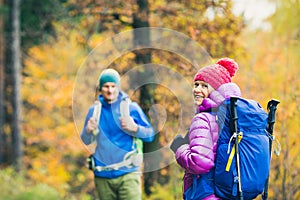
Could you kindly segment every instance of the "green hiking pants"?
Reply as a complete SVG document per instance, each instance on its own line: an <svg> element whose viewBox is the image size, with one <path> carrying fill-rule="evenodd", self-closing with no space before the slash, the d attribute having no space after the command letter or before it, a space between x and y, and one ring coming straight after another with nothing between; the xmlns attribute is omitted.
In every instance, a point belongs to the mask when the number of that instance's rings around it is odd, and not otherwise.
<svg viewBox="0 0 300 200"><path fill-rule="evenodd" d="M119 177L110 179L108 178L95 177L95 184L97 193L100 200L141 200L141 177L140 173L130 173Z"/></svg>

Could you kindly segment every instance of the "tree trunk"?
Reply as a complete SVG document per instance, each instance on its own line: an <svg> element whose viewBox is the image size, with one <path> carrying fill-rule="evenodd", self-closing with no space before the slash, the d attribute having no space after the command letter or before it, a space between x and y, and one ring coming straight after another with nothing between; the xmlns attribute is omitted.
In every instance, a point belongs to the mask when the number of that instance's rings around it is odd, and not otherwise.
<svg viewBox="0 0 300 200"><path fill-rule="evenodd" d="M13 108L11 128L12 132L12 156L14 166L17 171L21 169L22 167L23 148L21 132L21 92L20 94L21 86L21 69L20 36L20 0L10 0L10 11L11 35L10 33L11 39L11 59L10 61L12 69L12 108Z"/></svg>
<svg viewBox="0 0 300 200"><path fill-rule="evenodd" d="M5 140L6 142L4 130L5 118L4 105L5 107L5 91L4 93L5 87L4 88L5 83L5 75L4 77L5 69L5 60L4 62L5 49L4 30L4 17L2 13L0 13L0 165L4 164L5 162ZM2 7L4 2L2 1L4 0L0 0L0 7Z"/></svg>
<svg viewBox="0 0 300 200"><path fill-rule="evenodd" d="M134 45L137 46L143 46L141 47L149 46L150 38L149 25L149 5L148 0L137 0L138 8L137 12L133 16L133 28L138 30L134 31ZM152 194L150 189L153 185L160 171L155 171L152 169L159 169L159 157L158 153L155 159L153 156L144 159L144 168L146 172L144 175L144 190L147 195ZM152 98L154 97L155 84L149 84L141 86L140 91L140 102L142 108L147 114L152 104L156 101ZM138 65L151 63L151 51L152 50L148 49L135 50L135 60ZM156 134L153 142L149 143L144 143L144 153L153 152L159 149L159 134ZM152 79L154 75L152 70L151 69L140 72L138 72L137 77L142 79L147 82ZM137 29L139 28L146 28L144 29ZM154 128L156 131L157 129L155 126ZM156 124L151 124L154 126Z"/></svg>

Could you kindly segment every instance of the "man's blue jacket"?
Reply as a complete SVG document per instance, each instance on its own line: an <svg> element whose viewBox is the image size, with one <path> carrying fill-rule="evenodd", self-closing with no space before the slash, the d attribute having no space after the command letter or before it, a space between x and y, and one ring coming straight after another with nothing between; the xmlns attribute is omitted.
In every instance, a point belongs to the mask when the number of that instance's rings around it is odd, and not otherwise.
<svg viewBox="0 0 300 200"><path fill-rule="evenodd" d="M102 105L100 118L99 123L99 134L94 138L97 143L96 148L94 155L95 161L96 166L106 166L122 162L128 153L136 149L136 144L134 138L140 138L144 142L149 142L153 141L154 137L154 131L149 121L144 113L137 103L133 102L130 102L129 107L129 112L134 121L138 126L138 131L135 133L127 133L121 129L120 120L121 115L120 110L120 104L123 99L129 97L125 92L120 92L116 101L109 105L104 99L102 95L99 95L98 99L99 99ZM112 170L94 171L95 176L103 177L108 178L115 178L128 173L140 170L140 166L128 167L123 167L116 170ZM87 134L85 130L88 120L93 116L94 106L91 106L87 114L81 136L82 141L87 145L91 144L93 141L93 134Z"/></svg>

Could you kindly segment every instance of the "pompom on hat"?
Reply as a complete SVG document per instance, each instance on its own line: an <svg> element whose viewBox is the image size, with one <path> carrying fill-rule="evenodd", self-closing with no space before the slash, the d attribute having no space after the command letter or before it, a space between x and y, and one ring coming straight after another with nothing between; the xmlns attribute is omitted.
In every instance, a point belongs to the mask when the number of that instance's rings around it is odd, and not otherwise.
<svg viewBox="0 0 300 200"><path fill-rule="evenodd" d="M99 88L97 89L101 90L102 86L106 83L108 82L112 82L116 84L119 88L120 86L120 76L118 72L116 70L112 69L106 69L104 70L103 70L99 77Z"/></svg>
<svg viewBox="0 0 300 200"><path fill-rule="evenodd" d="M198 80L207 82L209 84L215 89L219 88L222 85L226 83L230 83L232 78L235 74L238 69L238 65L233 59L227 58L221 58L221 59L216 62L218 63L208 66L204 67L197 72L194 78L194 82Z"/></svg>

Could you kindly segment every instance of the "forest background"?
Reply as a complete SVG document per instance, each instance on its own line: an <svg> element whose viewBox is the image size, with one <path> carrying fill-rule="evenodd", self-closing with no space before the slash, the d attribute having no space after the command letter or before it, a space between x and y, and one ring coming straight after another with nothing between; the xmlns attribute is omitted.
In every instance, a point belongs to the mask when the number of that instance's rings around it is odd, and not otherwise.
<svg viewBox="0 0 300 200"><path fill-rule="evenodd" d="M102 62L91 56L91 52L105 42L124 32L143 27L165 28L174 34L181 33L201 45L212 61L222 57L231 57L239 63L240 68L234 80L240 87L244 97L257 100L266 109L267 102L272 98L280 100L278 108L274 134L280 142L282 151L279 157L274 156L271 163L269 194L270 199L300 199L300 179L299 145L300 93L300 81L297 77L300 71L300 4L299 0L269 0L277 9L266 19L267 27L251 28L244 14L236 16L232 10L232 1L200 0L181 0L177 1L161 0L134 0L122 1L88 0L84 1L72 0L0 0L0 171L0 199L96 199L92 173L86 168L86 159L91 152L81 141L79 136L82 126L80 121L93 101L94 88L100 71L86 70L83 76L79 76L82 68L97 69ZM176 72L191 85L194 72L202 66L200 60L190 61L178 53L156 48L125 50L106 66L116 68L124 77L122 84L133 100L137 101L149 116L157 132L154 142L144 146L145 153L152 152L168 146L178 131L187 127L193 113L188 113L182 120L182 125L178 126L178 119L186 106L178 102L180 98L188 99L190 91L181 88L180 81L170 76L170 72ZM144 199L181 199L182 171L173 161L164 162L173 155L167 151L157 153L155 159L146 160L145 169L149 168L143 177ZM140 80L146 68L134 71L134 76L126 76L134 66L144 66L150 63L159 66L168 66L160 72L166 82L175 86L171 89L162 84L141 84L137 89L131 89L131 85ZM138 41L141 46L147 46L151 31L134 34L134 41ZM181 53L185 55L203 53L186 51ZM108 47L116 48L117 43ZM154 75L151 70L147 74ZM171 38L167 38L171 45Z"/></svg>

